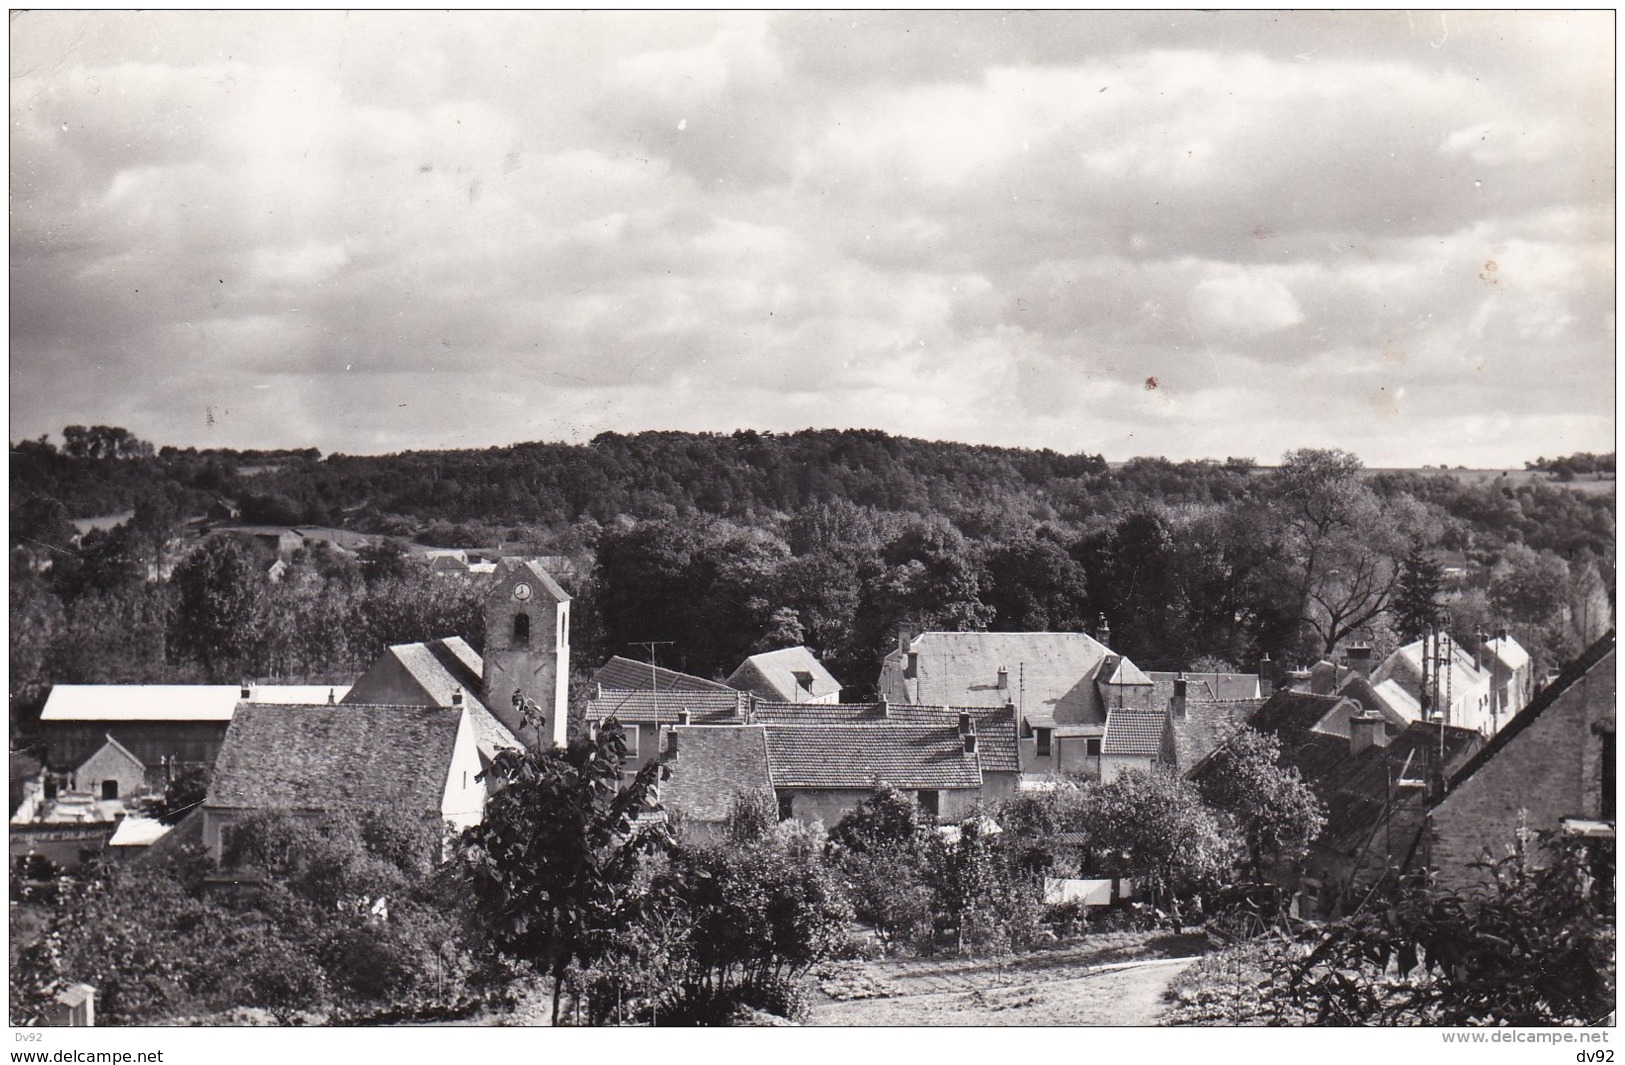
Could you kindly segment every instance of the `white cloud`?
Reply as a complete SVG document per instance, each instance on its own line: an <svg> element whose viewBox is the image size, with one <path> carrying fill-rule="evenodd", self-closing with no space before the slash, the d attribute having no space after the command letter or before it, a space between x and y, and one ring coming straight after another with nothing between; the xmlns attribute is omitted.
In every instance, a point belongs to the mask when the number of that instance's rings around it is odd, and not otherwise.
<svg viewBox="0 0 1625 1065"><path fill-rule="evenodd" d="M1255 275L1233 275L1204 280L1191 291L1191 310L1199 328L1246 336L1256 336L1285 329L1301 323L1304 317L1290 290L1279 281Z"/></svg>

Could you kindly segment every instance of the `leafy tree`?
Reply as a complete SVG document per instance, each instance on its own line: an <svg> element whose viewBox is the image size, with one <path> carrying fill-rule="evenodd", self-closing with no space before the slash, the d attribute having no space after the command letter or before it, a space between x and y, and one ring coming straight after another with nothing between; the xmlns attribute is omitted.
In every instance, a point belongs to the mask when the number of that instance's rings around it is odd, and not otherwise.
<svg viewBox="0 0 1625 1065"><path fill-rule="evenodd" d="M620 724L610 721L592 739L580 740L564 750L501 751L482 775L497 785L487 800L484 820L464 833L456 849L476 920L497 950L549 973L553 982L553 1020L557 1024L564 980L573 963L589 968L628 919L634 899L632 889L641 857L670 846L663 826L635 825L639 812L653 808L651 793L661 768L657 761L646 764L629 785L619 784L626 748Z"/></svg>
<svg viewBox="0 0 1625 1065"><path fill-rule="evenodd" d="M1413 549L1403 561L1393 601L1390 607L1398 639L1403 645L1417 640L1444 620L1442 597L1444 583L1441 563L1421 549Z"/></svg>
<svg viewBox="0 0 1625 1065"><path fill-rule="evenodd" d="M1025 537L991 545L983 558L988 577L984 599L994 614L989 627L995 631L1018 632L1045 631L1083 631L1088 603L1084 571L1059 543L1049 537Z"/></svg>
<svg viewBox="0 0 1625 1065"><path fill-rule="evenodd" d="M830 833L830 842L853 852L894 844L903 844L912 841L920 829L920 812L917 804L888 783L882 782L850 812L841 819Z"/></svg>
<svg viewBox="0 0 1625 1065"><path fill-rule="evenodd" d="M1203 773L1202 796L1228 822L1227 826L1244 841L1249 871L1255 879L1262 879L1266 858L1291 863L1302 857L1325 824L1324 809L1312 790L1301 780L1295 768L1280 766L1280 738L1244 727L1215 752L1209 768Z"/></svg>
<svg viewBox="0 0 1625 1065"><path fill-rule="evenodd" d="M394 537L386 537L367 544L358 550L359 567L364 578L369 584L383 580L398 580L408 576L408 545L401 539Z"/></svg>
<svg viewBox="0 0 1625 1065"><path fill-rule="evenodd" d="M170 584L175 593L175 608L169 628L169 647L174 654L196 660L213 680L231 680L253 661L262 632L265 581L247 551L232 538L222 537L207 540L175 568Z"/></svg>
<svg viewBox="0 0 1625 1065"><path fill-rule="evenodd" d="M1082 787L1090 860L1097 875L1131 877L1143 884L1154 899L1166 901L1213 882L1228 872L1229 853L1215 817L1203 803L1195 786L1161 765L1147 772L1128 772L1110 783L1092 782Z"/></svg>
<svg viewBox="0 0 1625 1065"><path fill-rule="evenodd" d="M1315 1024L1432 1025L1500 1024L1524 1026L1603 1023L1615 1007L1614 841L1547 836L1542 839L1540 861L1523 849L1487 868L1493 877L1487 888L1456 892L1409 881L1318 934L1305 953L1276 962L1293 1005Z"/></svg>
<svg viewBox="0 0 1625 1065"><path fill-rule="evenodd" d="M1295 591L1304 628L1313 638L1312 652L1328 656L1339 643L1385 612L1399 577L1399 561L1408 551L1408 541L1419 533L1426 520L1413 500L1380 500L1361 478L1362 465L1356 456L1340 450L1302 449L1288 452L1267 485L1280 523L1285 579Z"/></svg>

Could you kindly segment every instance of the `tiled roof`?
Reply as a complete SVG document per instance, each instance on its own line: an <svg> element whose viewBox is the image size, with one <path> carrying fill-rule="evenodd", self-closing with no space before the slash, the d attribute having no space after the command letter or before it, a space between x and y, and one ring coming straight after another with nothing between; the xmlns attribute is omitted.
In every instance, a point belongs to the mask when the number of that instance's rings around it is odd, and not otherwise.
<svg viewBox="0 0 1625 1065"><path fill-rule="evenodd" d="M407 706L333 705L243 705L232 722L216 762L206 807L251 809L320 810L347 808L387 808L408 814L439 812L462 710Z"/></svg>
<svg viewBox="0 0 1625 1065"><path fill-rule="evenodd" d="M725 819L738 792L752 788L771 787L765 729L758 725L676 727L671 730L676 739L676 756L663 756L671 776L659 786L659 798L662 805L695 821L716 823Z"/></svg>
<svg viewBox="0 0 1625 1065"><path fill-rule="evenodd" d="M1143 756L1157 756L1162 750L1162 738L1168 715L1161 711L1134 709L1112 709L1108 714L1102 747L1102 755Z"/></svg>
<svg viewBox="0 0 1625 1065"><path fill-rule="evenodd" d="M1156 687L1157 695L1161 700L1157 705L1166 705L1166 700L1172 697L1172 682L1182 675L1187 680L1187 700L1220 701L1260 698L1258 674L1246 674L1146 671L1146 675Z"/></svg>
<svg viewBox="0 0 1625 1065"><path fill-rule="evenodd" d="M978 752L983 770L991 772L1020 772L1016 717L1013 708L912 706L883 703L829 704L798 704L757 700L750 709L755 721L762 724L799 726L890 725L958 732L960 713L969 713L978 736Z"/></svg>
<svg viewBox="0 0 1625 1065"><path fill-rule="evenodd" d="M1013 700L1028 720L1049 725L1100 722L1103 718L1103 707L1094 680L1109 649L1084 633L962 633L926 632L914 638L909 646L916 656L917 677L910 679L903 677L907 658L894 648L886 657L880 680L881 694L896 703L997 707ZM999 668L1007 670L1007 688L998 688Z"/></svg>
<svg viewBox="0 0 1625 1065"><path fill-rule="evenodd" d="M1263 699L1254 698L1222 701L1188 701L1184 718L1172 716L1171 725L1177 768L1188 776L1199 767L1207 757L1246 724L1264 703Z"/></svg>
<svg viewBox="0 0 1625 1065"><path fill-rule="evenodd" d="M966 754L957 728L868 725L770 726L765 727L770 770L775 788L831 788L865 790L883 781L903 789L946 789L979 788L983 782L976 754Z"/></svg>
<svg viewBox="0 0 1625 1065"><path fill-rule="evenodd" d="M614 690L605 688L587 702L586 717L593 721L613 716L625 724L676 724L680 711L688 710L692 723L711 725L744 724L742 707L749 697L744 693L729 689L718 691L663 690L658 692L646 690Z"/></svg>
<svg viewBox="0 0 1625 1065"><path fill-rule="evenodd" d="M735 692L728 685L661 667L653 667L648 663L638 662L618 655L613 657L595 673L594 681L605 690L648 690L656 686L663 692L670 690L695 691L716 691Z"/></svg>
<svg viewBox="0 0 1625 1065"><path fill-rule="evenodd" d="M793 702L830 696L840 691L842 686L805 645L750 656L727 680L729 685L764 698Z"/></svg>

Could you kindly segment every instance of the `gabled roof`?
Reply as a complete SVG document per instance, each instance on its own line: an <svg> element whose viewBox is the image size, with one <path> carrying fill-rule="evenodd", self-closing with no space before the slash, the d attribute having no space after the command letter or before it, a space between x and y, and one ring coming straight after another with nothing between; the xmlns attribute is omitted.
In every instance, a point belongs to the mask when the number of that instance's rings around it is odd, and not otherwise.
<svg viewBox="0 0 1625 1065"><path fill-rule="evenodd" d="M380 677L389 692L389 702L420 706L451 707L455 693L462 692L480 752L488 758L503 748L516 749L524 746L513 733L482 701L483 681L483 660L463 638L454 636L420 643L392 645L343 696L353 704L382 703L375 683ZM390 665L404 673L419 690L419 695L410 698L393 685L387 675Z"/></svg>
<svg viewBox="0 0 1625 1065"><path fill-rule="evenodd" d="M824 697L838 693L842 686L806 646L796 646L750 656L727 679L729 685L767 699L795 702Z"/></svg>
<svg viewBox="0 0 1625 1065"><path fill-rule="evenodd" d="M662 692L671 691L720 691L732 694L737 690L722 683L615 655L594 674L594 681L603 689L624 691L657 689Z"/></svg>
<svg viewBox="0 0 1625 1065"><path fill-rule="evenodd" d="M861 725L765 726L768 756L773 785L779 788L868 790L881 781L902 789L972 789L983 785L978 755L965 752L957 728L865 724Z"/></svg>
<svg viewBox="0 0 1625 1065"><path fill-rule="evenodd" d="M737 793L750 788L768 788L772 786L764 727L757 725L733 725L729 726L677 726L672 729L676 742L676 755L665 754L662 759L670 770L670 777L659 786L659 798L662 805L698 822L721 822L727 817Z"/></svg>
<svg viewBox="0 0 1625 1065"><path fill-rule="evenodd" d="M529 581L534 583L539 590L557 603L568 603L570 598L546 568L533 559L522 559L504 558L497 563L494 570L495 577L491 587L494 589L514 578L522 576Z"/></svg>
<svg viewBox="0 0 1625 1065"><path fill-rule="evenodd" d="M232 722L217 759L205 807L264 810L316 810L388 808L410 816L439 812L463 710L424 707L320 704L304 706L244 705Z"/></svg>
<svg viewBox="0 0 1625 1065"><path fill-rule="evenodd" d="M1488 640L1485 644L1485 650L1494 657L1496 664L1508 672L1514 672L1526 666L1530 661L1530 655L1511 635Z"/></svg>
<svg viewBox="0 0 1625 1065"><path fill-rule="evenodd" d="M97 757L105 750L109 748L129 762L144 771L146 766L139 758L110 734L107 734L103 744L88 755L80 763L81 767L92 759Z"/></svg>
<svg viewBox="0 0 1625 1065"><path fill-rule="evenodd" d="M1164 711L1140 709L1113 709L1108 712L1101 752L1104 756L1157 756L1161 753L1163 734L1169 718Z"/></svg>
<svg viewBox="0 0 1625 1065"><path fill-rule="evenodd" d="M1529 704L1515 714L1490 741L1450 777L1449 792L1453 790L1488 763L1576 683L1598 667L1613 670L1613 654L1616 643L1616 632L1611 629L1589 648L1551 683L1541 690Z"/></svg>
<svg viewBox="0 0 1625 1065"><path fill-rule="evenodd" d="M963 633L929 632L916 636L908 645L916 660L916 677L904 679L905 657L895 648L887 655L881 677L881 694L895 703L937 704L994 707L1013 701L1028 720L1047 726L1101 721L1104 714L1095 676L1110 650L1084 633ZM1000 668L1006 669L1006 688L998 687Z"/></svg>
<svg viewBox="0 0 1625 1065"><path fill-rule="evenodd" d="M1463 699L1475 686L1487 683L1488 674L1479 668L1472 653L1459 645L1447 633L1439 639L1439 656L1448 663L1440 690L1450 689L1455 699ZM1414 696L1421 691L1422 666L1425 653L1423 641L1419 640L1396 649L1372 674L1375 682L1393 679Z"/></svg>
<svg viewBox="0 0 1625 1065"><path fill-rule="evenodd" d="M693 724L719 725L744 723L743 706L750 697L745 693L730 689L715 691L666 690L661 691L601 689L587 704L586 715L589 720L594 721L613 716L625 724L676 724L681 711L687 711Z"/></svg>
<svg viewBox="0 0 1625 1065"><path fill-rule="evenodd" d="M1118 660L1110 676L1104 683L1116 686L1143 686L1150 687L1154 683L1131 661L1125 657Z"/></svg>
<svg viewBox="0 0 1625 1065"><path fill-rule="evenodd" d="M968 714L978 737L978 755L983 771L1019 773L1018 728L1014 708L912 706L886 703L819 704L771 702L757 700L748 708L754 722L772 726L797 726L818 727L848 725L884 725L958 732L960 713Z"/></svg>

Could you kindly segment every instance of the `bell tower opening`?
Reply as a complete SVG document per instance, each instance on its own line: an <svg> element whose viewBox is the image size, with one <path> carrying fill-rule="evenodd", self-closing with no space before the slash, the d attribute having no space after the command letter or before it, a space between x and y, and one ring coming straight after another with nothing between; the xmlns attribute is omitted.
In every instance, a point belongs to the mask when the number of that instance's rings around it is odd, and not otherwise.
<svg viewBox="0 0 1625 1065"><path fill-rule="evenodd" d="M528 614L520 613L513 616L512 629L512 647L530 647L530 619Z"/></svg>

